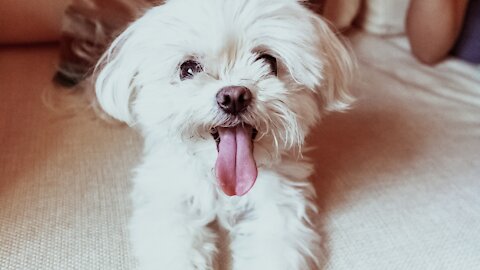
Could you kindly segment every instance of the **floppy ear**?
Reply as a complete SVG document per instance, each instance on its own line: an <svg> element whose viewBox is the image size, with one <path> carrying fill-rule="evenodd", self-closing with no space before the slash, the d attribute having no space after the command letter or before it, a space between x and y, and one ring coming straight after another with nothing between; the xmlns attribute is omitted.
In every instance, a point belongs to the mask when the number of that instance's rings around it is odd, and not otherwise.
<svg viewBox="0 0 480 270"><path fill-rule="evenodd" d="M117 38L113 42L101 58L98 63L95 69L96 80L95 85L96 97L102 109L113 118L124 122L130 125L134 123L133 115L131 111L131 103L134 92L138 87L136 80L136 76L140 67L141 57L136 53L139 49L135 47L134 36L136 24L134 23L124 32Z"/></svg>
<svg viewBox="0 0 480 270"><path fill-rule="evenodd" d="M328 23L318 16L314 15L312 18L317 34L317 45L323 65L323 79L317 90L320 94L327 111L339 111L347 109L354 100L350 93L350 89L356 62L351 51L338 35L334 33Z"/></svg>

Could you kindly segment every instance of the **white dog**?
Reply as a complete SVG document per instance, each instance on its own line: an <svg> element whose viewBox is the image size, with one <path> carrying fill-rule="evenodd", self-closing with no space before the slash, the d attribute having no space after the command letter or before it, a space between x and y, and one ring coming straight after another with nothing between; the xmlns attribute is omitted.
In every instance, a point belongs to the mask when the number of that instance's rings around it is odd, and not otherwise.
<svg viewBox="0 0 480 270"><path fill-rule="evenodd" d="M347 50L322 19L295 0L172 0L151 9L126 29L113 43L97 67L96 94L101 107L112 117L139 128L146 139L143 162L136 168L132 196L134 210L129 231L140 270L195 270L211 269L216 251L216 235L208 225L215 220L228 231L231 240L232 268L236 270L282 270L311 269L318 265L319 236L312 228L308 214L315 211L313 185L308 181L313 167L301 154L307 134L325 112L345 109L351 100L347 90L352 63Z"/></svg>

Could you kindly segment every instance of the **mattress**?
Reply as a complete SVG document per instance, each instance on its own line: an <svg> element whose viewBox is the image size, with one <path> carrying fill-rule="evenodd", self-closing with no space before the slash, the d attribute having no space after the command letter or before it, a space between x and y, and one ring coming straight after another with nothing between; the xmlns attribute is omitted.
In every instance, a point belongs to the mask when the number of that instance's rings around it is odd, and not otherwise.
<svg viewBox="0 0 480 270"><path fill-rule="evenodd" d="M451 58L434 67L422 65L411 56L405 37L399 36L389 38L374 36L361 32L354 32L348 35L359 62L357 78L353 88L357 100L350 112L327 115L308 140L314 148L309 154L315 162L316 173L313 178L318 196L319 213L316 218L317 228L322 236L322 268L330 270L439 269L477 269L480 264L480 70L475 66ZM104 123L86 110L54 110L48 93L64 95L65 89L55 89L51 81L58 58L58 46L6 47L0 48L0 270L135 269L135 262L131 255L126 226L131 209L129 198L131 168L140 160L142 139L127 127ZM223 269L228 269L228 252L223 252L219 259Z"/></svg>

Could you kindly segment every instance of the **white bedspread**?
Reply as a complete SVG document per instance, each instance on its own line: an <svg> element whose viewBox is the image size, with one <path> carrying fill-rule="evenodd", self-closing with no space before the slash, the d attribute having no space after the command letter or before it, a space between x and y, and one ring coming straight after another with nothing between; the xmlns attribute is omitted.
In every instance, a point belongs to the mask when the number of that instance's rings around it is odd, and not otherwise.
<svg viewBox="0 0 480 270"><path fill-rule="evenodd" d="M323 227L328 257L326 269L340 269L344 270L363 269L367 270L404 269L408 270L445 269L465 270L480 269L480 69L452 58L434 67L422 65L411 56L405 37L385 39L361 33L353 33L350 37L359 60L359 76L355 88L359 101L350 113L329 116L320 128L315 142L320 146L315 153L318 164L318 189L324 222Z"/></svg>
<svg viewBox="0 0 480 270"><path fill-rule="evenodd" d="M403 37L385 39L358 32L349 35L359 59L359 75L354 87L358 100L351 112L327 116L310 139L316 148L311 154L316 163L317 173L314 180L319 197L318 228L323 235L324 270L414 270L443 269L466 270L480 269L480 69L452 59L434 67L421 66L410 54ZM139 160L141 141L131 130L106 125L83 113L68 117L50 112L41 101L42 89L53 87L50 81L56 62L56 47L37 48L0 48L0 270L95 270L130 270L134 265L126 235L126 223L131 209L128 198L130 170Z"/></svg>

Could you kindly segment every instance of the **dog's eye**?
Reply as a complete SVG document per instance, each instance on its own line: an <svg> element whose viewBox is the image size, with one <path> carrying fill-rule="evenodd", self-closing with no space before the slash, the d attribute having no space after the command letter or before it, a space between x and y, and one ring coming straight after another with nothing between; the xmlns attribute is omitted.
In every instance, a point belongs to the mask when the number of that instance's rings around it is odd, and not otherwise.
<svg viewBox="0 0 480 270"><path fill-rule="evenodd" d="M277 76L277 63L276 58L268 54L261 54L256 60L256 61L260 60L264 62L265 64L269 65L271 70L271 74Z"/></svg>
<svg viewBox="0 0 480 270"><path fill-rule="evenodd" d="M179 75L181 80L189 79L193 78L194 75L203 71L203 67L202 66L199 62L192 60L187 60L180 65L180 73Z"/></svg>

